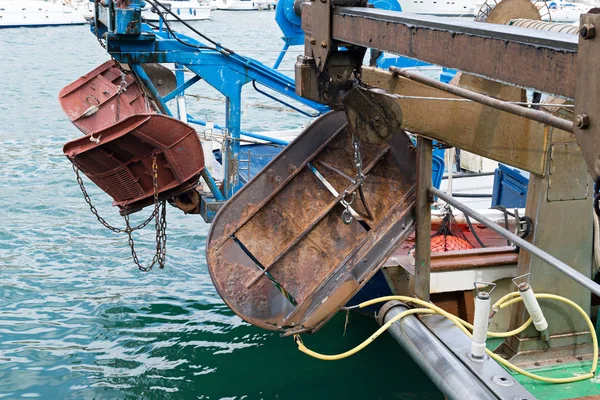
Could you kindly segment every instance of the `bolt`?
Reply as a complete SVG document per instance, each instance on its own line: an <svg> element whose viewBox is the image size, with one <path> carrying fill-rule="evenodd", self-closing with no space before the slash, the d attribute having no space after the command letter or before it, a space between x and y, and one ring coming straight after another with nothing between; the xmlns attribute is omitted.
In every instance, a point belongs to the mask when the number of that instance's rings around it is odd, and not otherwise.
<svg viewBox="0 0 600 400"><path fill-rule="evenodd" d="M321 43L321 47L323 48L327 48L327 43L326 41L322 41Z"/></svg>
<svg viewBox="0 0 600 400"><path fill-rule="evenodd" d="M375 126L377 126L381 124L381 120L379 116L375 116L371 121Z"/></svg>
<svg viewBox="0 0 600 400"><path fill-rule="evenodd" d="M595 25L591 24L584 24L580 29L579 33L581 37L585 40L592 39L595 37Z"/></svg>
<svg viewBox="0 0 600 400"><path fill-rule="evenodd" d="M587 114L578 114L575 118L574 122L578 129L587 129L589 125L589 118Z"/></svg>
<svg viewBox="0 0 600 400"><path fill-rule="evenodd" d="M163 81L162 79L158 79L157 81L157 85L160 86L162 86L164 82Z"/></svg>
<svg viewBox="0 0 600 400"><path fill-rule="evenodd" d="M313 37L311 37L309 41L310 44L312 45L316 44L316 39Z"/></svg>

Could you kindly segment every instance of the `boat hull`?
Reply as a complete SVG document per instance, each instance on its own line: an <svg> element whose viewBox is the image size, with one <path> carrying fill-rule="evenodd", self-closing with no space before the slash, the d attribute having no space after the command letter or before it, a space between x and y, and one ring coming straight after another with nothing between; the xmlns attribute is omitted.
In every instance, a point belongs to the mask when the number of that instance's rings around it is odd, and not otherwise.
<svg viewBox="0 0 600 400"><path fill-rule="evenodd" d="M0 1L0 28L33 27L59 26L70 25L82 25L86 22L82 15L69 5L65 5L39 1L16 1Z"/></svg>
<svg viewBox="0 0 600 400"><path fill-rule="evenodd" d="M171 5L171 11L177 15L182 21L188 21L209 20L211 17L211 6L200 4L197 2L164 2L163 0L162 4L167 4ZM159 21L159 14L152 12L151 8L145 8L142 12L142 17L148 21L153 22ZM168 14L164 17L168 20L174 20L176 19Z"/></svg>

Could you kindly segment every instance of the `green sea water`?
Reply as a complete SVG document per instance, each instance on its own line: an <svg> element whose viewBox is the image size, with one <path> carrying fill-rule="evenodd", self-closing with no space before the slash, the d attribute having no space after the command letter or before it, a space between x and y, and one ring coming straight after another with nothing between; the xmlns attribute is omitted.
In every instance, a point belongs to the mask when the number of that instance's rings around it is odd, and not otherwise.
<svg viewBox="0 0 600 400"><path fill-rule="evenodd" d="M60 89L108 58L86 26L0 30L0 171L0 398L87 399L438 399L443 398L419 368L387 334L351 359L335 362L316 361L299 352L291 339L247 325L226 307L212 286L205 263L205 239L208 227L198 216L186 216L171 207L168 212L168 252L166 269L142 273L132 265L126 239L103 228L90 213L75 182L69 161L62 155L62 144L82 134L67 121L56 99ZM214 11L212 21L200 21L194 25L231 48L271 65L282 43L272 12L231 13ZM360 343L378 327L373 318L352 314L344 336L345 315L338 315L316 334L305 338L305 344L318 352L333 353L344 351ZM254 103L265 100L248 88L244 93L244 130L294 129L307 121L296 114L255 108ZM202 84L191 92L211 99L189 100L189 109L201 118L223 122L223 105L215 91ZM88 189L101 214L116 226L124 223L106 196L88 182ZM151 257L154 234L150 228L135 238L143 261ZM287 56L282 68L290 75L297 52ZM143 220L147 211L133 218Z"/></svg>

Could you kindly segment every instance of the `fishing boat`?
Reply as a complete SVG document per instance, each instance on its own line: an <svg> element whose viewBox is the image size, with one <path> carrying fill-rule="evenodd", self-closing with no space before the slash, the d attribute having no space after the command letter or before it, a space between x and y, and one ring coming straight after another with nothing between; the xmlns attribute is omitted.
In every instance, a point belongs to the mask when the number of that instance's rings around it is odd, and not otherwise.
<svg viewBox="0 0 600 400"><path fill-rule="evenodd" d="M61 90L60 105L83 135L63 147L90 208L81 173L109 194L125 217L146 207L155 209L146 223L156 220L156 253L153 264L139 268L165 267L166 203L211 222L206 247L207 266L214 285L225 303L244 321L266 330L277 331L307 356L330 361L351 357L387 331L448 399L582 399L600 395L600 385L595 378L598 355L597 324L592 304L600 294L594 263L600 199L598 92L596 14L582 14L580 28L543 21L541 9L528 0L504 0L478 10L476 22L401 12L368 7L366 2L347 3L335 0L305 3L301 18L292 1L278 5L276 17L284 32L285 46L304 43L304 54L296 60L294 80L257 61L239 54L187 24L191 36L159 28L142 23L137 0L125 5L99 4L92 30L116 60L105 63ZM241 88L250 82L258 93L316 118L292 140L241 130ZM338 311L376 311L381 328L363 343L341 354L324 354L303 341L304 333L317 333ZM445 169L434 148L455 148L503 163L495 172L491 201L505 206L483 211L484 206L463 200L469 177L454 176L451 156ZM225 96L226 122L214 125L188 113L184 93L202 79ZM449 84L394 64L385 69L363 63L368 47L457 70ZM243 143L279 145L261 169L254 169L248 146L246 171ZM222 181L207 168L208 141L221 140ZM156 62L176 65L174 73Z"/></svg>
<svg viewBox="0 0 600 400"><path fill-rule="evenodd" d="M174 13L183 21L187 21L206 20L210 19L211 5L203 0L173 0L171 1L160 1L164 6L169 8ZM168 14L164 10L148 5L142 11L142 16L146 21L155 22L159 21L161 17L160 12L163 18L170 18Z"/></svg>
<svg viewBox="0 0 600 400"><path fill-rule="evenodd" d="M0 28L29 27L57 26L66 25L82 25L86 22L83 16L73 7L69 4L65 4L62 2L56 2L36 0L27 0L23 1L17 0L0 0Z"/></svg>
<svg viewBox="0 0 600 400"><path fill-rule="evenodd" d="M259 9L259 5L258 1L252 0L211 0L213 5L219 10L234 11L251 11Z"/></svg>
<svg viewBox="0 0 600 400"><path fill-rule="evenodd" d="M87 0L72 0L71 4L88 22L94 18L94 13L95 9L94 7L94 3Z"/></svg>

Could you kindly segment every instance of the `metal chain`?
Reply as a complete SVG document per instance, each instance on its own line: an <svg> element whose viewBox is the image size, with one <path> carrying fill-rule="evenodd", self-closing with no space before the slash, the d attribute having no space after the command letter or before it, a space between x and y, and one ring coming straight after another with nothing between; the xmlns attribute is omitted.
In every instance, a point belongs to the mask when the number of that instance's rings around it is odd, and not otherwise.
<svg viewBox="0 0 600 400"><path fill-rule="evenodd" d="M94 20L95 34L97 40L101 46L104 50L107 50L107 45L103 42L101 37L99 33L99 29L98 20L96 16L94 16ZM115 58L113 55L109 54L111 58L115 63L115 66L120 70L122 74L129 74L132 72L129 70L125 70L121 65ZM100 0L94 0L94 4L96 10L97 9L100 2Z"/></svg>
<svg viewBox="0 0 600 400"><path fill-rule="evenodd" d="M140 224L134 227L130 227L129 215L124 216L126 227L125 229L115 227L109 224L104 218L100 216L97 210L93 204L86 190L77 166L73 162L73 168L76 174L77 181L86 202L89 206L92 213L104 227L116 233L127 233L128 237L128 243L131 249L133 261L140 270L146 272L151 270L154 265L158 263L160 269L164 268L166 256L166 246L167 236L166 231L167 227L166 216L166 201L159 202L158 179L158 167L155 153L153 154L152 161L152 168L154 192L154 203L155 207L153 213L144 221ZM140 264L139 259L135 250L132 232L145 228L153 219L155 219L156 233L156 252L149 266L144 266Z"/></svg>
<svg viewBox="0 0 600 400"><path fill-rule="evenodd" d="M357 185L357 188L361 194L361 197L369 218L371 218L371 214L368 208L364 202L364 197L362 193L362 187L365 177L363 173L362 156L361 156L359 139L353 135L354 162L356 169L356 175L353 181L352 180L353 185ZM342 220L344 224L350 224L354 218L350 210L351 205L356 198L356 190L352 191L351 193L346 189L343 194L341 203L345 208L342 214ZM353 195L349 200L347 199L349 195Z"/></svg>
<svg viewBox="0 0 600 400"><path fill-rule="evenodd" d="M167 226L166 217L166 202L164 199L161 203L159 199L157 175L158 167L156 159L156 155L153 155L153 161L152 168L153 174L154 196L155 211L157 216L155 226L156 251L153 257L151 264L147 266L143 266L139 261L139 259L135 250L133 238L131 234L133 230L130 228L129 221L129 215L124 216L127 228L126 232L128 235L128 242L131 249L132 258L138 269L144 272L150 271L157 262L160 269L164 269L166 254L166 243L167 239L166 230Z"/></svg>
<svg viewBox="0 0 600 400"><path fill-rule="evenodd" d="M121 94L127 90L126 74L121 70L121 81L117 89L116 94L116 107L115 122L118 122L120 119L120 100Z"/></svg>

